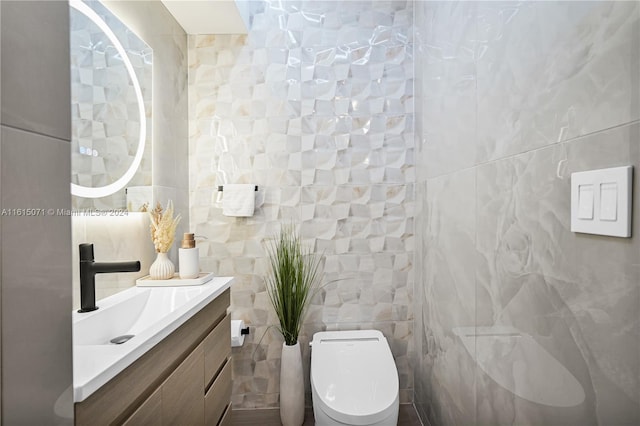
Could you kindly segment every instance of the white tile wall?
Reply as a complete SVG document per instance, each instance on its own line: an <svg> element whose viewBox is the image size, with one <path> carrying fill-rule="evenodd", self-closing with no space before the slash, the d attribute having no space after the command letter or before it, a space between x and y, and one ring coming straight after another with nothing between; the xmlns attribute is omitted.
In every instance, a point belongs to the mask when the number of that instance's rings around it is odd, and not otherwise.
<svg viewBox="0 0 640 426"><path fill-rule="evenodd" d="M317 330L374 327L383 330L390 341L399 368L403 402L412 401L413 377L410 356L413 350L413 208L414 174L412 1L286 2L269 4L255 16L248 36L204 35L189 37L190 159L191 222L195 232L208 238L201 246L203 266L221 275L235 275L237 280L232 289L232 316L248 323L253 330L242 349L235 349L233 403L239 408L278 406L278 381L281 338L270 331L260 340L267 327L277 321L267 301L263 279L267 272L264 241L275 234L283 223L295 222L305 242L325 256L325 282L336 281L325 286L311 307L303 342ZM252 218L237 219L222 216L220 206L214 202L217 185L228 183L257 183L265 201ZM308 370L309 354L305 350L305 363Z"/></svg>

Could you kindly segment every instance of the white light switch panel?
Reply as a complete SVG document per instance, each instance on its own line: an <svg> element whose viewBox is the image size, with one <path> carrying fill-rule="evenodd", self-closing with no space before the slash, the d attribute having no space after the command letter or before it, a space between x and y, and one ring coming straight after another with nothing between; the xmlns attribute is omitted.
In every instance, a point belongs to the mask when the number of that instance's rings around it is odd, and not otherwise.
<svg viewBox="0 0 640 426"><path fill-rule="evenodd" d="M632 166L612 168L572 173L571 178L571 231L575 232L622 237L631 237L632 173Z"/></svg>

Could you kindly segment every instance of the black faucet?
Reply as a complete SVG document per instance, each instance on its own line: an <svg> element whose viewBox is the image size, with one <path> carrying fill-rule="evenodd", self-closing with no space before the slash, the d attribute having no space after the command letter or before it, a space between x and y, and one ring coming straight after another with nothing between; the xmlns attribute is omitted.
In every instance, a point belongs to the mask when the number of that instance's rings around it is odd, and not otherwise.
<svg viewBox="0 0 640 426"><path fill-rule="evenodd" d="M77 311L80 313L90 312L99 309L95 304L95 274L100 273L131 272L139 272L141 267L140 261L120 262L101 262L99 263L94 261L94 255L93 244L84 243L79 245L80 261L80 286L81 308Z"/></svg>

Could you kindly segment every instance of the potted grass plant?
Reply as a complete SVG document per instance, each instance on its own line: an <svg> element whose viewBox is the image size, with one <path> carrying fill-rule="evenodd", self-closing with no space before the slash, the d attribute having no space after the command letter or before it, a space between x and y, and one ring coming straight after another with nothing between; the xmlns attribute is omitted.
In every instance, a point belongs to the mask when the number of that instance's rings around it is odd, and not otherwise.
<svg viewBox="0 0 640 426"><path fill-rule="evenodd" d="M301 426L304 420L304 382L300 346L298 339L308 306L317 287L320 274L320 259L304 247L301 239L293 225L286 225L268 247L268 254L270 265L270 272L267 277L267 290L269 298L278 318L278 329L284 337L281 360L280 393L280 412L282 424L286 426Z"/></svg>

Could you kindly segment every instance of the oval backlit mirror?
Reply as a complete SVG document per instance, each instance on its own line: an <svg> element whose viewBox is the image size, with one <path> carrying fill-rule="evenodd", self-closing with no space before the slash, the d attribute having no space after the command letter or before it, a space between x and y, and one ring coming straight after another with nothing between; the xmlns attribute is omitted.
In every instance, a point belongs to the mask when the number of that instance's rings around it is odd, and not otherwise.
<svg viewBox="0 0 640 426"><path fill-rule="evenodd" d="M126 201L123 188L128 185L151 185L151 157L144 160L146 167L141 172L144 157L150 157L149 145L152 50L98 1L86 2L70 0L71 37L72 119L72 171L71 194L86 199L103 199L98 202L74 201L74 208L124 208Z"/></svg>

